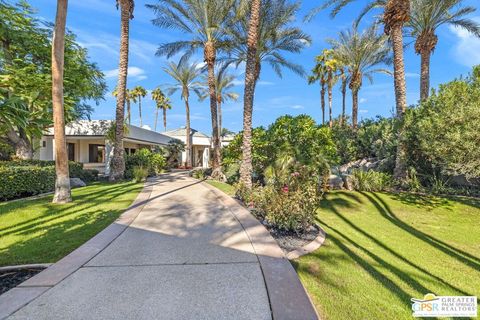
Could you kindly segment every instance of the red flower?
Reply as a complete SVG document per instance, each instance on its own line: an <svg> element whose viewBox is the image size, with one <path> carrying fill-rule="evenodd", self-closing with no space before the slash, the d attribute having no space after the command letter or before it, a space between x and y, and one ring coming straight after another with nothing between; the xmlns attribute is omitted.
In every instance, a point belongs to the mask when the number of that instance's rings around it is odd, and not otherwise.
<svg viewBox="0 0 480 320"><path fill-rule="evenodd" d="M288 185L284 185L282 189L282 192L287 193L289 192L289 188Z"/></svg>

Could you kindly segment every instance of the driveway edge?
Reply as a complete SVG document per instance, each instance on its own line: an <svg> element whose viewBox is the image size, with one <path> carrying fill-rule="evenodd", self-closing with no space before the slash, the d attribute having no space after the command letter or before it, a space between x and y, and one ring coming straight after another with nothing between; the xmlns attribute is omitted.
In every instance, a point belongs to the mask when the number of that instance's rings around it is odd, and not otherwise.
<svg viewBox="0 0 480 320"><path fill-rule="evenodd" d="M104 249L126 229L140 213L150 197L154 182L152 181L147 181L142 190L134 201L125 211L120 217L111 224L85 243L57 262L53 264L41 272L0 296L0 319L4 319L20 309L32 301L76 271Z"/></svg>
<svg viewBox="0 0 480 320"><path fill-rule="evenodd" d="M262 270L269 299L273 320L299 320L320 319L305 289L300 281L296 272L288 259L278 245L276 241L259 221L238 201L212 186L204 182L202 184L214 193L217 197L232 213L243 227L252 244Z"/></svg>
<svg viewBox="0 0 480 320"><path fill-rule="evenodd" d="M287 255L286 255L289 260L293 260L310 253L316 250L322 246L326 238L326 232L319 226L318 225L319 230L319 234L318 235L315 239L304 246L292 251L287 253Z"/></svg>

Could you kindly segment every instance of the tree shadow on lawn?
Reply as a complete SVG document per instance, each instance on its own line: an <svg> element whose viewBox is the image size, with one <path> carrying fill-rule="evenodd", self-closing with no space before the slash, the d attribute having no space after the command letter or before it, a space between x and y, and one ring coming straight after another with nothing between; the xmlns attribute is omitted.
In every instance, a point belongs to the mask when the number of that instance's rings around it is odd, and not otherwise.
<svg viewBox="0 0 480 320"><path fill-rule="evenodd" d="M398 227L406 231L420 240L441 251L475 270L480 271L480 259L464 251L454 247L438 239L415 228L399 219L393 212L387 203L376 194L373 193L359 192L364 196L372 203L380 214L386 219Z"/></svg>
<svg viewBox="0 0 480 320"><path fill-rule="evenodd" d="M424 194L404 192L399 192L397 193L391 193L394 199L408 205L414 205L420 208L425 208L429 210L440 207L451 210L452 205L450 201L455 201L463 204L469 206L476 208L480 208L480 199L467 197L457 196L439 196Z"/></svg>
<svg viewBox="0 0 480 320"><path fill-rule="evenodd" d="M403 262L414 268L418 271L433 279L458 292L464 295L471 295L466 292L454 286L447 282L443 279L433 274L429 271L407 259L407 258L393 250L384 243L371 235L367 232L361 228L356 225L339 212L335 207L330 208L334 214L349 226L357 232L361 234L367 238L381 248L385 250ZM326 226L340 234L340 232L322 222Z"/></svg>
<svg viewBox="0 0 480 320"><path fill-rule="evenodd" d="M0 236L5 236L24 231L36 232L37 231L35 227L40 227L44 224L73 214L80 210L87 210L98 205L98 201L108 202L123 194L126 190L131 188L130 184L126 185L120 185L117 187L94 193L90 193L75 195L73 203L59 205L51 203L51 197L33 200L35 202L28 201L12 204L8 203L3 206L2 211L8 212L10 206L13 210L18 209L20 210L32 206L34 206L47 200L48 202L43 204L42 207L47 209L43 215L5 228L0 229Z"/></svg>
<svg viewBox="0 0 480 320"><path fill-rule="evenodd" d="M103 210L99 209L95 214L94 220L90 215L80 215L72 219L65 221L60 221L47 226L34 228L36 231L30 230L25 234L45 230L43 234L17 242L0 251L0 254L4 261L8 261L7 264L40 263L48 263L55 262L71 252L78 247L87 241L111 223L120 215L123 210Z"/></svg>

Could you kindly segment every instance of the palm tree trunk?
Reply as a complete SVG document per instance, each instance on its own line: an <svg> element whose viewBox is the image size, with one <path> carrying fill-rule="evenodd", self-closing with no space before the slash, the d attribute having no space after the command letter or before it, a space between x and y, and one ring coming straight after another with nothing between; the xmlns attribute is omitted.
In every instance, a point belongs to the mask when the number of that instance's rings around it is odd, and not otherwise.
<svg viewBox="0 0 480 320"><path fill-rule="evenodd" d="M346 79L342 79L342 85L341 89L342 95L342 111L341 124L343 125L345 121L346 113L346 91L347 83Z"/></svg>
<svg viewBox="0 0 480 320"><path fill-rule="evenodd" d="M207 63L208 71L208 80L210 100L211 117L212 125L213 153L212 170L213 168L212 177L218 179L222 179L221 164L221 157L220 142L218 132L218 125L217 102L217 98L215 84L215 71L214 69L216 57L216 50L214 44L209 41L205 45L204 52L205 62Z"/></svg>
<svg viewBox="0 0 480 320"><path fill-rule="evenodd" d="M222 141L222 109L221 102L219 101L217 101L218 113L218 132L220 143L221 145Z"/></svg>
<svg viewBox="0 0 480 320"><path fill-rule="evenodd" d="M394 81L396 104L396 116L400 123L398 135L398 142L396 158L396 163L394 171L394 175L396 179L403 180L405 179L407 174L406 161L406 156L405 147L403 141L403 117L407 107L406 96L406 91L405 70L404 63L403 40L403 31L402 25L398 24L391 28L390 35L393 44L394 60Z"/></svg>
<svg viewBox="0 0 480 320"><path fill-rule="evenodd" d="M188 96L185 98L186 112L186 151L185 149L186 155L186 161L185 166L188 168L192 167L191 150L192 152L191 139L190 116L190 114L189 101Z"/></svg>
<svg viewBox="0 0 480 320"><path fill-rule="evenodd" d="M118 89L116 109L116 115L115 138L109 178L112 181L123 180L125 167L123 141L124 135L124 121L126 89L128 66L129 38L129 21L131 17L130 7L132 4L127 0L120 0L121 20L120 54L119 63L119 71L117 87Z"/></svg>
<svg viewBox="0 0 480 320"><path fill-rule="evenodd" d="M127 115L128 123L130 126L131 122L131 104L130 99L127 98L126 100L127 108Z"/></svg>
<svg viewBox="0 0 480 320"><path fill-rule="evenodd" d="M157 129L158 113L158 108L159 110L158 106L156 109L155 116L154 130L156 133Z"/></svg>
<svg viewBox="0 0 480 320"><path fill-rule="evenodd" d="M352 89L352 125L354 129L356 129L358 124L358 94L359 90L357 89Z"/></svg>
<svg viewBox="0 0 480 320"><path fill-rule="evenodd" d="M63 84L65 34L67 10L68 0L58 0L54 31L52 45L52 92L53 114L54 128L55 150L55 164L56 174L55 193L53 199L53 203L67 203L72 201L69 176L68 158L66 142L65 131Z"/></svg>
<svg viewBox="0 0 480 320"><path fill-rule="evenodd" d="M333 125L332 112L332 86L331 79L329 79L328 88L328 95L329 113L329 126L331 129Z"/></svg>
<svg viewBox="0 0 480 320"><path fill-rule="evenodd" d="M142 120L142 111L141 102L141 98L139 95L139 113L140 123L140 127L144 126L143 125Z"/></svg>
<svg viewBox="0 0 480 320"><path fill-rule="evenodd" d="M420 90L420 99L421 101L425 101L429 96L430 84L430 62L431 52L427 50L423 50L421 53L421 69Z"/></svg>
<svg viewBox="0 0 480 320"><path fill-rule="evenodd" d="M163 118L164 130L166 133L167 129L167 121L166 108L163 108Z"/></svg>
<svg viewBox="0 0 480 320"><path fill-rule="evenodd" d="M261 0L252 0L247 43L247 57L244 96L243 132L242 155L242 160L240 168L240 181L245 187L250 188L252 187L252 175L253 171L252 160L252 148L251 144L252 134L252 122L253 106L257 73L256 75L257 65L256 61L257 51L258 35L260 20Z"/></svg>
<svg viewBox="0 0 480 320"><path fill-rule="evenodd" d="M325 91L325 84L322 83L321 86L321 100L322 118L322 125L326 124L325 123Z"/></svg>

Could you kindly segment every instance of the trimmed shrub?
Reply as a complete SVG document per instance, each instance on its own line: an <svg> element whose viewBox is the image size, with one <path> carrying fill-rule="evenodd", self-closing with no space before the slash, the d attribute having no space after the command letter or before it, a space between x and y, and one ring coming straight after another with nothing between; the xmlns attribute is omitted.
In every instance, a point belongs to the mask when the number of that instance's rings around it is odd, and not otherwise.
<svg viewBox="0 0 480 320"><path fill-rule="evenodd" d="M8 200L16 198L25 197L39 194L53 191L55 186L55 167L51 166L39 167L41 166L21 166L17 167L9 166L0 166L0 200Z"/></svg>
<svg viewBox="0 0 480 320"><path fill-rule="evenodd" d="M135 182L140 182L145 181L148 176L148 170L142 166L137 166L133 168L133 175Z"/></svg>
<svg viewBox="0 0 480 320"><path fill-rule="evenodd" d="M125 159L126 168L125 173L125 179L131 179L135 178L134 171L134 167L142 167L147 170L148 176L154 176L162 172L166 166L166 162L165 158L162 154L153 152L147 149L139 149L135 154L127 155Z"/></svg>
<svg viewBox="0 0 480 320"><path fill-rule="evenodd" d="M83 164L78 162L69 161L69 174L70 178L79 178L85 182L97 181L99 172L96 170L87 170L83 169ZM20 160L4 161L0 161L0 167L25 167L29 166L40 167L55 167L55 161L48 161L32 159L27 160Z"/></svg>
<svg viewBox="0 0 480 320"><path fill-rule="evenodd" d="M351 176L353 188L358 191L365 191L369 192L380 191L384 191L392 186L393 182L391 175L384 173L371 170L366 171L355 169L357 170L353 170Z"/></svg>

